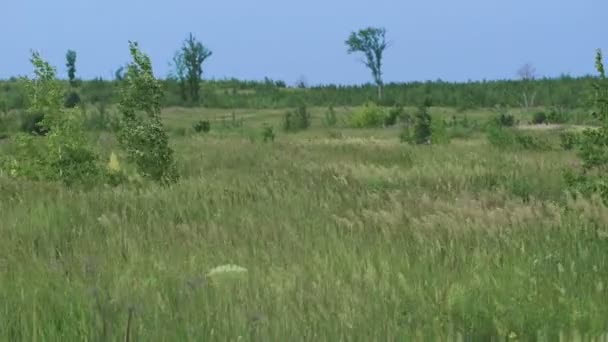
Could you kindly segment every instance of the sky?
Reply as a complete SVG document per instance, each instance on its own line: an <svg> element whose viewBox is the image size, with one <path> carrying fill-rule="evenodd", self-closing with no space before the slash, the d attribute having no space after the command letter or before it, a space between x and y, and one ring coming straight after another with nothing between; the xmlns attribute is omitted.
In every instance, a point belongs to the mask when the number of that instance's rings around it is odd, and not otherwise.
<svg viewBox="0 0 608 342"><path fill-rule="evenodd" d="M156 76L167 77L172 56L190 31L214 53L204 65L204 78L233 78L259 80L267 77L293 84L302 78L309 84L359 84L371 81L371 74L356 55L347 55L344 42L351 31L370 26L386 28L391 46L384 55L384 82L401 82L435 80L457 81L516 78L517 69L525 63L533 63L539 76L555 77L565 73L574 76L593 74L595 49L603 48L608 56L608 26L605 22L608 0L304 0L228 0L216 1L194 0L0 0L0 79L31 74L30 51L34 49L57 68L61 77L66 77L65 54L69 48L78 52L77 75L85 79L96 77L111 78L118 67L129 61L128 40L138 41L142 49L151 57Z"/></svg>

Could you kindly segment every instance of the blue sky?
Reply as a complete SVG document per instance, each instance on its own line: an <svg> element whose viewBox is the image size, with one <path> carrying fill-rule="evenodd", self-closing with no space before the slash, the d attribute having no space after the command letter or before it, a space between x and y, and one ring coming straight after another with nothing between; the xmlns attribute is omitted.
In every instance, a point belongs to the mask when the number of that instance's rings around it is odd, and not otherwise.
<svg viewBox="0 0 608 342"><path fill-rule="evenodd" d="M29 51L34 48L59 69L61 77L65 77L64 57L67 48L78 51L78 75L84 78L101 77L110 78L116 68L128 60L128 40L136 40L152 58L157 76L167 76L169 60L188 33L192 32L215 53L204 66L206 78L234 77L244 79L261 79L266 76L292 84L303 75L309 84L330 83L363 83L371 80L370 74L354 55L347 55L344 42L350 31L367 26L384 26L393 45L385 55L385 81L442 80L455 81L514 78L519 65L531 62L541 76L557 76L565 72L574 76L593 73L594 49L603 48L608 56L608 27L605 22L608 5L606 0L314 0L299 1L279 0L225 0L221 1L185 0L158 1L153 0L3 0L0 6L0 78L30 73Z"/></svg>

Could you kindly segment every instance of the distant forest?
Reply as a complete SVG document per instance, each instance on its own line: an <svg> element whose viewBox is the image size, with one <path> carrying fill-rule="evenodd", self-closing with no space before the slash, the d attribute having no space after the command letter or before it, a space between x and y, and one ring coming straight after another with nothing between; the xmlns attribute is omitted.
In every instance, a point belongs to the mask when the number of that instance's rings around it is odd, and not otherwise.
<svg viewBox="0 0 608 342"><path fill-rule="evenodd" d="M434 106L453 107L463 109L496 107L494 106L514 107L535 106L573 108L582 106L586 101L593 77L577 77L564 76L557 78L548 78L532 80L508 80L455 83L442 81L401 83L390 83L385 85L384 95L379 104L386 106L416 106L425 101ZM376 86L372 84L356 86L335 85L307 86L303 83L295 87L287 87L285 82L266 79L262 81L244 81L235 79L202 81L200 89L200 102L192 103L184 99L181 95L179 83L172 79L162 80L165 94L163 106L167 107L178 106L188 107L201 106L212 108L279 108L292 107L304 104L308 106L358 106L372 101L377 102ZM86 103L102 103L108 106L117 102L120 78L113 80L104 80L99 78L91 80L77 80L75 88L81 100ZM0 111L26 108L27 104L19 79L13 78L8 80L0 80ZM69 86L66 80L66 93Z"/></svg>

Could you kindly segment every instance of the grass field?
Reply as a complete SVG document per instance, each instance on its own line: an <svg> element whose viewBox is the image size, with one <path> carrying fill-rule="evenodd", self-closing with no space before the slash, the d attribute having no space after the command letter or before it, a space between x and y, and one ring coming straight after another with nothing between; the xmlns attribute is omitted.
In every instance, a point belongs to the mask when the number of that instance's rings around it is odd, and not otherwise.
<svg viewBox="0 0 608 342"><path fill-rule="evenodd" d="M496 150L481 134L439 146L411 146L399 142L397 129L358 130L322 127L323 109L315 109L312 129L295 135L280 132L281 111L234 111L244 126L236 128L220 124L222 117L231 118L231 111L173 108L164 113L182 180L172 188L129 186L82 191L51 184L30 183L0 177L0 341L118 341L129 335L132 341L284 341L535 340L549 341L607 339L608 323L608 208L596 200L571 199L566 194L562 171L577 161L573 153L564 151ZM192 121L205 118L212 120L212 132L198 135L191 130ZM273 143L262 143L260 132L265 124L274 125L277 136ZM115 149L114 139L105 132L98 138L104 155ZM237 265L247 272L218 274L209 270L222 265ZM483 111L457 114L483 119ZM439 109L443 116L457 115L448 109ZM340 116L350 109L340 108Z"/></svg>

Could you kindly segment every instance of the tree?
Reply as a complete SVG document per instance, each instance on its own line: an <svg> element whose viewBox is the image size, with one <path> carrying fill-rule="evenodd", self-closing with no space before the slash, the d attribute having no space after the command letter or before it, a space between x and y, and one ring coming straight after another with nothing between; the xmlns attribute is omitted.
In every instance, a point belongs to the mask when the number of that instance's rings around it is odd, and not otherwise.
<svg viewBox="0 0 608 342"><path fill-rule="evenodd" d="M386 29L382 28L377 28L369 27L356 32L352 32L345 44L347 45L349 54L360 52L364 54L365 58L362 62L370 69L375 82L378 88L378 98L381 99L382 95L383 82L382 77L382 60L384 52L389 46L389 43L385 40Z"/></svg>
<svg viewBox="0 0 608 342"><path fill-rule="evenodd" d="M526 63L518 69L517 74L522 80L522 89L523 107L528 108L534 106L535 99L536 93L533 88L534 82L536 75L536 68L530 63Z"/></svg>
<svg viewBox="0 0 608 342"><path fill-rule="evenodd" d="M66 65L68 72L68 76L70 85L73 87L77 86L76 85L76 64L77 54L76 52L72 50L68 50L66 54Z"/></svg>
<svg viewBox="0 0 608 342"><path fill-rule="evenodd" d="M72 50L68 50L66 54L66 64L69 82L71 88L72 88L67 97L64 104L66 108L73 108L78 105L81 101L79 94L77 93L75 89L78 85L77 86L76 73L76 65L77 53Z"/></svg>
<svg viewBox="0 0 608 342"><path fill-rule="evenodd" d="M160 116L163 93L162 85L154 76L150 59L147 55L141 52L136 42L129 42L132 61L128 66L122 86L121 96L119 107L123 115L118 136L119 143L126 152L130 160L134 162L140 174L148 178L163 184L169 184L177 181L178 175L173 155L173 151L169 145L168 138L163 126Z"/></svg>
<svg viewBox="0 0 608 342"><path fill-rule="evenodd" d="M202 64L212 55L212 51L207 48L190 33L188 38L184 41L181 49L177 51L173 59L175 71L175 75L180 83L184 94L188 94L190 100L194 103L198 103L200 99L200 85L202 78L203 71Z"/></svg>
<svg viewBox="0 0 608 342"><path fill-rule="evenodd" d="M593 82L593 97L591 103L593 107L592 115L601 122L601 126L596 128L587 128L577 140L578 148L578 155L582 162L582 171L578 174L571 172L566 174L566 180L574 189L584 194L599 193L603 200L608 204L608 183L607 179L608 173L608 82L604 66L602 51L598 49L596 53L595 65L599 75Z"/></svg>
<svg viewBox="0 0 608 342"><path fill-rule="evenodd" d="M186 81L185 83L186 73L184 61L182 57L182 51L177 51L173 58L173 64L174 70L170 76L170 78L176 79L179 85L180 95L183 101L187 101Z"/></svg>

